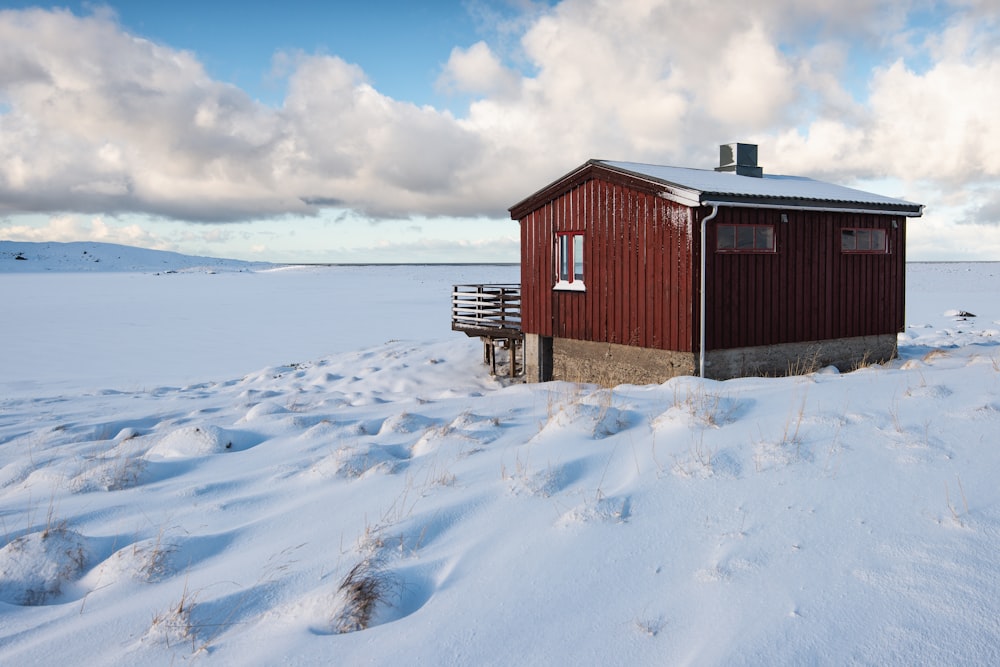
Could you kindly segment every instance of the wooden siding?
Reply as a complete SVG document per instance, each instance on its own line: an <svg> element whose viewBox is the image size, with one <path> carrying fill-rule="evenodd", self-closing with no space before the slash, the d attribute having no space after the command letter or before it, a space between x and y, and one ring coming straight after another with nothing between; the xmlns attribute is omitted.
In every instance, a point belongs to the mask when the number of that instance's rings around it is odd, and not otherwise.
<svg viewBox="0 0 1000 667"><path fill-rule="evenodd" d="M901 216L735 208L724 207L709 225L708 236L706 350L894 333L904 329L905 218ZM718 224L752 224L774 224L776 248L775 253L715 253L715 231ZM889 254L842 253L840 231L845 228L878 228L886 231ZM782 212L788 217L788 223L781 223Z"/></svg>
<svg viewBox="0 0 1000 667"><path fill-rule="evenodd" d="M522 322L525 333L680 351L695 350L694 299L696 292L696 272L693 266L691 209L636 188L626 181L590 178L524 214L521 223ZM584 292L555 290L555 233L584 230Z"/></svg>

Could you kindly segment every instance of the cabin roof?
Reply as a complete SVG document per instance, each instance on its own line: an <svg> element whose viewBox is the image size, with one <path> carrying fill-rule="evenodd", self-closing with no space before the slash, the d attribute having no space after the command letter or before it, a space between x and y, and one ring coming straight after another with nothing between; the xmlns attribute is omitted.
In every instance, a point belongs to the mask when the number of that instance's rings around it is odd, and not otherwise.
<svg viewBox="0 0 1000 667"><path fill-rule="evenodd" d="M731 172L594 159L589 161L569 174L532 195L509 209L513 218L517 219L574 185L595 176L595 172L603 172L607 175L615 174L657 191L660 196L693 207L716 204L782 208L849 210L914 217L921 215L923 205L800 176L765 174L761 177L739 175Z"/></svg>

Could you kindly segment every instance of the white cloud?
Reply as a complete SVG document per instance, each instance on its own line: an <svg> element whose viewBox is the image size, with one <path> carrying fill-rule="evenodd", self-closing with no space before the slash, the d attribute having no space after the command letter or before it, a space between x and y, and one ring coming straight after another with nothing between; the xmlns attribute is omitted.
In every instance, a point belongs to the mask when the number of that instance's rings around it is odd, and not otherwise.
<svg viewBox="0 0 1000 667"><path fill-rule="evenodd" d="M518 86L518 75L512 70L505 67L497 56L485 42L480 41L467 49L456 47L452 50L450 57L438 81L438 86L449 92L463 92L478 95L495 95L506 97L514 93Z"/></svg>
<svg viewBox="0 0 1000 667"><path fill-rule="evenodd" d="M765 129L786 118L788 105L794 101L796 95L793 69L759 25L755 24L738 39L723 45L707 76L704 88L704 107L709 114L728 125L745 125L749 130Z"/></svg>
<svg viewBox="0 0 1000 667"><path fill-rule="evenodd" d="M1000 226L1000 190L992 189L988 192L983 194L978 205L972 209L972 214L969 219L962 221L978 224Z"/></svg>
<svg viewBox="0 0 1000 667"><path fill-rule="evenodd" d="M275 133L269 114L240 91L209 79L192 54L160 46L124 33L106 14L80 19L65 11L0 12L0 62L21 62L14 70L0 66L0 91L10 109L0 117L0 202L9 211L74 210L84 212L142 211L183 218L226 219L285 210L290 204L278 202L282 194L268 182L265 155ZM199 127L195 120L199 108L208 105L216 111L214 127Z"/></svg>
<svg viewBox="0 0 1000 667"><path fill-rule="evenodd" d="M138 224L119 225L109 225L102 217L95 217L85 221L74 215L58 215L50 217L44 224L34 225L0 223L0 235L7 240L37 242L60 242L93 241L145 247L164 250L173 248L168 241L146 230Z"/></svg>
<svg viewBox="0 0 1000 667"><path fill-rule="evenodd" d="M928 218L912 222L907 229L907 261L954 261L957 257L967 261L995 261L1000 255L1000 236L996 235L996 226L973 224L954 225L952 220L934 214Z"/></svg>

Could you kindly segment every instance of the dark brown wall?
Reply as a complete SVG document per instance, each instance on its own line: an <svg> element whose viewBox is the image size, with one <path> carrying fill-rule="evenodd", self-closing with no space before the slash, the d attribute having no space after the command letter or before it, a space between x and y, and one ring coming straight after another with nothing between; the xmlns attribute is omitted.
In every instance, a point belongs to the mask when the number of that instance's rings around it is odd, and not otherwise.
<svg viewBox="0 0 1000 667"><path fill-rule="evenodd" d="M521 218L522 326L526 333L691 352L695 335L693 300L696 290L692 255L691 209L621 183L590 179ZM586 230L584 265L586 292L555 291L555 231Z"/></svg>
<svg viewBox="0 0 1000 667"><path fill-rule="evenodd" d="M773 254L733 254L708 252L706 350L895 333L904 327L905 218L885 215L783 211L760 209L737 209L725 207L709 225L707 243L714 250L716 224L774 224L777 252ZM840 230L845 227L885 229L889 245L889 254L847 254L840 250ZM788 223L780 223L781 212L788 216ZM898 229L892 229L892 219L896 220ZM707 216L707 208L698 212Z"/></svg>

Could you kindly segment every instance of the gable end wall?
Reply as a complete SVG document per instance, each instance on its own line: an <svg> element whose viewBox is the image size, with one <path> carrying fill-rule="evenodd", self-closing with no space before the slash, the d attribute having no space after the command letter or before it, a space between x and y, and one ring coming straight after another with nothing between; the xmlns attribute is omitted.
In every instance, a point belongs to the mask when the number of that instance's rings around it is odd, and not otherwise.
<svg viewBox="0 0 1000 667"><path fill-rule="evenodd" d="M693 351L695 338L694 305L696 270L693 261L692 210L637 187L633 180L589 178L545 203L538 204L521 218L522 327L526 334L681 351ZM555 291L555 238L556 232L585 230L585 292Z"/></svg>

